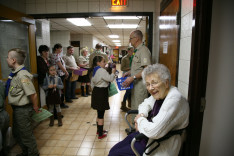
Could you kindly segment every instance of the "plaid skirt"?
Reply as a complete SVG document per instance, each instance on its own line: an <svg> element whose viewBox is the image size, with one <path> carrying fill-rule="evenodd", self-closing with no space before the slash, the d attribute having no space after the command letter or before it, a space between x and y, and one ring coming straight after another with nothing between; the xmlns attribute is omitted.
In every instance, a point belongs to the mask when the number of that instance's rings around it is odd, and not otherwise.
<svg viewBox="0 0 234 156"><path fill-rule="evenodd" d="M93 91L92 92L91 103L91 107L96 110L108 110L110 109L109 104L108 97L109 99L108 94L108 87L104 87L100 88L98 87L94 87Z"/></svg>

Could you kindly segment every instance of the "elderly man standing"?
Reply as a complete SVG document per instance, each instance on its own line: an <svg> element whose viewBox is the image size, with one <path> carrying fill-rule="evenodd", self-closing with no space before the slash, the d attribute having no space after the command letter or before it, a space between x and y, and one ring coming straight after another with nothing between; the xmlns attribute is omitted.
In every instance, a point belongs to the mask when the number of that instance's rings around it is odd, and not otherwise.
<svg viewBox="0 0 234 156"><path fill-rule="evenodd" d="M141 74L144 68L151 64L151 54L148 48L146 47L142 41L143 37L143 35L141 31L140 30L136 30L132 32L131 32L130 36L129 41L134 48L134 53L130 60L130 64L131 68L130 72L125 73L124 76L129 76L123 83L124 86L129 86L133 81L134 85L133 88L131 92L131 109L134 110L138 109L139 104L141 104L144 100L144 99L148 97L148 93L146 88L143 83Z"/></svg>
<svg viewBox="0 0 234 156"><path fill-rule="evenodd" d="M79 68L81 67L77 66L76 61L73 55L74 51L74 47L72 46L68 46L67 48L67 52L65 56L63 56L63 59L65 63L67 71L68 71L69 75L70 76L66 79L66 83L65 98L66 102L72 102L72 99L77 99L79 98L75 96L76 82L76 80L72 81L70 81L70 78L72 75L73 70L77 69L81 69Z"/></svg>
<svg viewBox="0 0 234 156"><path fill-rule="evenodd" d="M92 68L93 62L94 57L97 56L103 56L105 60L106 64L108 62L108 58L107 53L106 55L103 51L102 53L102 45L98 43L97 45L96 43L95 50L91 55L90 53L89 60L89 67Z"/></svg>

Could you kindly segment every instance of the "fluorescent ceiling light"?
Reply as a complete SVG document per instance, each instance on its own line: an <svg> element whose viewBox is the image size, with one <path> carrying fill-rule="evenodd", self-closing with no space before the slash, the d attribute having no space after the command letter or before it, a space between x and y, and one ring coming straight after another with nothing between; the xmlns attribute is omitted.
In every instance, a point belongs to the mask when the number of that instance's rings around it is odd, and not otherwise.
<svg viewBox="0 0 234 156"><path fill-rule="evenodd" d="M160 16L159 19L162 20L176 20L176 16Z"/></svg>
<svg viewBox="0 0 234 156"><path fill-rule="evenodd" d="M111 38L119 38L119 36L117 35L108 35L110 39Z"/></svg>
<svg viewBox="0 0 234 156"><path fill-rule="evenodd" d="M87 20L84 18L67 18L67 20L77 26L91 26L91 23Z"/></svg>
<svg viewBox="0 0 234 156"><path fill-rule="evenodd" d="M112 42L116 42L114 43L120 42L120 40L112 40Z"/></svg>
<svg viewBox="0 0 234 156"><path fill-rule="evenodd" d="M13 20L0 20L0 21L5 22L13 22Z"/></svg>
<svg viewBox="0 0 234 156"><path fill-rule="evenodd" d="M173 29L177 27L177 25L159 25L159 29Z"/></svg>
<svg viewBox="0 0 234 156"><path fill-rule="evenodd" d="M124 28L128 29L132 28L136 28L139 26L136 24L109 24L108 27L111 28L118 28L116 29L120 28Z"/></svg>
<svg viewBox="0 0 234 156"><path fill-rule="evenodd" d="M139 19L143 17L141 16L105 16L102 18L107 19Z"/></svg>

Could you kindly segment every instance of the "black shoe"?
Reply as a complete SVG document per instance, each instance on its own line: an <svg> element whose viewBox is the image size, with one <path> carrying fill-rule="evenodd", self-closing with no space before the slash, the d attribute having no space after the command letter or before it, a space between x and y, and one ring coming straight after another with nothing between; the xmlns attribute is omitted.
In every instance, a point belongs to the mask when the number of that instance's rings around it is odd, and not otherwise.
<svg viewBox="0 0 234 156"><path fill-rule="evenodd" d="M78 97L72 97L74 98L70 98L73 99L78 99Z"/></svg>
<svg viewBox="0 0 234 156"><path fill-rule="evenodd" d="M70 99L68 100L65 101L69 103L70 103L74 102Z"/></svg>
<svg viewBox="0 0 234 156"><path fill-rule="evenodd" d="M59 106L62 108L69 108L69 106L65 104Z"/></svg>

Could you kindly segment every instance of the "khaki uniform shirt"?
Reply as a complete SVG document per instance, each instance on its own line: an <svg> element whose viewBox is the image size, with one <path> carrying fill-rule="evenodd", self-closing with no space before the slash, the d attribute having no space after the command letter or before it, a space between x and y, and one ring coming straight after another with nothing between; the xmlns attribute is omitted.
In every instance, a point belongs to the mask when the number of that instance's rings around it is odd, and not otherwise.
<svg viewBox="0 0 234 156"><path fill-rule="evenodd" d="M143 43L141 44L136 48L137 50L133 58L131 68L131 75L133 76L137 74L138 73L143 70L144 66L150 65L151 63L151 54L148 48L147 47L143 45Z"/></svg>
<svg viewBox="0 0 234 156"><path fill-rule="evenodd" d="M94 57L97 56L103 56L107 64L108 60L108 56L104 53L100 51L94 51L91 55L90 53L89 60L89 67L92 68L93 62Z"/></svg>
<svg viewBox="0 0 234 156"><path fill-rule="evenodd" d="M66 66L67 71L71 73L73 71L68 68L73 67L77 68L78 67L76 63L75 59L73 55L67 55L63 56L63 59L65 63L65 68Z"/></svg>
<svg viewBox="0 0 234 156"><path fill-rule="evenodd" d="M131 56L127 55L123 57L121 63L121 69L124 73L128 71L129 69L130 71L130 57Z"/></svg>
<svg viewBox="0 0 234 156"><path fill-rule="evenodd" d="M107 70L103 68L99 68L96 72L95 76L93 78L92 76L91 83L91 88L98 87L107 87L109 86L109 82L110 82L114 81L115 77L116 76L112 73L110 74L106 71Z"/></svg>
<svg viewBox="0 0 234 156"><path fill-rule="evenodd" d="M78 65L83 64L89 63L89 58L84 56L79 56L77 60ZM89 68L89 64L84 67L85 68Z"/></svg>
<svg viewBox="0 0 234 156"><path fill-rule="evenodd" d="M13 78L10 85L8 96L8 102L10 105L21 106L29 104L31 102L29 96L36 93L34 86L32 82L33 77L27 70L23 70L19 71L21 69L25 66L21 65L14 71L13 72L13 73L18 72Z"/></svg>

